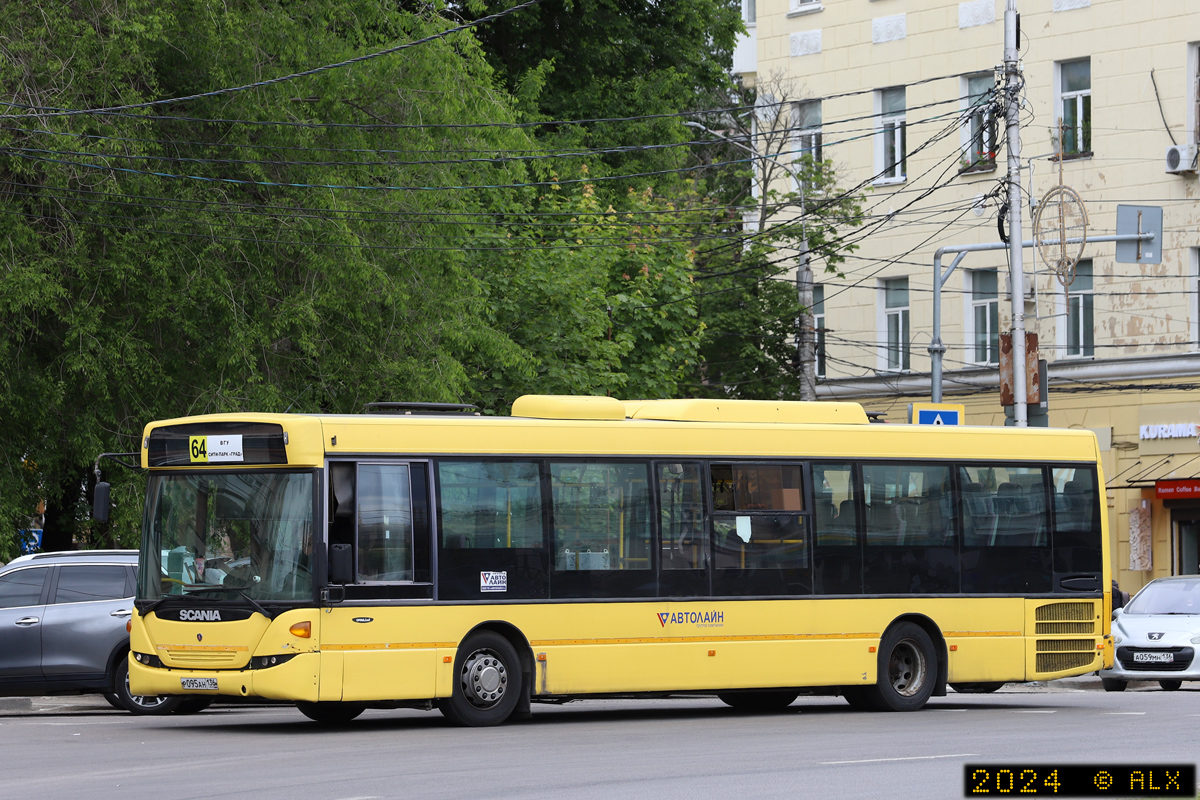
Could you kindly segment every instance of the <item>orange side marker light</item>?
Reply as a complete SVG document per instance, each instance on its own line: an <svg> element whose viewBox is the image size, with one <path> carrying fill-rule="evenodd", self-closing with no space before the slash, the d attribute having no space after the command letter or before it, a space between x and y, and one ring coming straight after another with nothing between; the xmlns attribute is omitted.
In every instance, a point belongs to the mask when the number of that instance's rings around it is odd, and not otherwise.
<svg viewBox="0 0 1200 800"><path fill-rule="evenodd" d="M126 627L126 629L127 633L131 632L132 623L131 620L127 620Z"/></svg>
<svg viewBox="0 0 1200 800"><path fill-rule="evenodd" d="M958 645L950 645L949 648L950 651L957 651L958 649Z"/></svg>
<svg viewBox="0 0 1200 800"><path fill-rule="evenodd" d="M717 651L713 650L709 650L708 652L708 656L713 657L715 657Z"/></svg>
<svg viewBox="0 0 1200 800"><path fill-rule="evenodd" d="M877 650L878 649L874 646L869 646L869 652L874 654Z"/></svg>
<svg viewBox="0 0 1200 800"><path fill-rule="evenodd" d="M537 661L541 662L545 662L547 660L546 653L538 653L536 657Z"/></svg>
<svg viewBox="0 0 1200 800"><path fill-rule="evenodd" d="M452 663L453 660L452 656L443 656L443 663L448 663L446 664Z"/></svg>
<svg viewBox="0 0 1200 800"><path fill-rule="evenodd" d="M293 635L300 638L311 638L311 628L312 626L310 621L304 621L293 624L289 629L289 632Z"/></svg>

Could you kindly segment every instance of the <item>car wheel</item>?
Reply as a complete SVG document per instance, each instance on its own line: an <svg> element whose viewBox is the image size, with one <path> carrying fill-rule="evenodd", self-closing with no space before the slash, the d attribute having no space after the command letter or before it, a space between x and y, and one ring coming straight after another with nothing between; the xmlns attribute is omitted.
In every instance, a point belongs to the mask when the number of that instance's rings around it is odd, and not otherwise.
<svg viewBox="0 0 1200 800"><path fill-rule="evenodd" d="M136 715L163 715L171 713L179 707L185 698L181 696L146 696L134 695L130 692L129 684L128 661L126 657L118 660L114 676L114 694L122 708Z"/></svg>
<svg viewBox="0 0 1200 800"><path fill-rule="evenodd" d="M295 705L303 714L313 721L327 725L339 725L348 723L363 713L366 707L356 703L328 701L326 702L299 702Z"/></svg>
<svg viewBox="0 0 1200 800"><path fill-rule="evenodd" d="M109 692L104 692L103 695L104 699L114 708L122 711L126 710L125 706L121 704L119 697L115 693Z"/></svg>
<svg viewBox="0 0 1200 800"><path fill-rule="evenodd" d="M515 709L522 691L522 672L518 654L510 642L502 636L492 631L482 631L470 637L459 647L455 665L456 680L450 697L439 701L438 708L453 724L471 727L482 727L498 725L506 721Z"/></svg>
<svg viewBox="0 0 1200 800"><path fill-rule="evenodd" d="M1181 688L1182 684L1182 680L1174 679L1170 679L1166 680L1159 680L1158 682L1162 690L1167 691L1175 691Z"/></svg>
<svg viewBox="0 0 1200 800"><path fill-rule="evenodd" d="M1109 678L1102 678L1101 680L1103 688L1106 692L1120 692L1125 690L1128 682L1124 680Z"/></svg>
<svg viewBox="0 0 1200 800"><path fill-rule="evenodd" d="M999 690L1004 684L1004 682L976 682L972 683L953 683L949 685L955 692L965 694L980 694L993 693Z"/></svg>
<svg viewBox="0 0 1200 800"><path fill-rule="evenodd" d="M901 622L888 629L879 645L877 683L866 691L872 706L879 711L914 711L923 707L933 691L937 673L937 659L932 640L925 630L912 622Z"/></svg>
<svg viewBox="0 0 1200 800"><path fill-rule="evenodd" d="M789 706L797 698L799 693L794 691L750 691L746 692L719 692L717 696L721 701L735 710L756 713L766 713L782 711Z"/></svg>

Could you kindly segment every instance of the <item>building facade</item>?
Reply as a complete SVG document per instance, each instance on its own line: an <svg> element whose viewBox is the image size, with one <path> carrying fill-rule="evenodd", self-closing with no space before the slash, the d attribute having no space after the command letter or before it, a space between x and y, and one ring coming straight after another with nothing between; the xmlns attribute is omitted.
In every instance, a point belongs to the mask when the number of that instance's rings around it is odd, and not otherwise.
<svg viewBox="0 0 1200 800"><path fill-rule="evenodd" d="M1200 3L1190 0L1020 0L1021 150L1023 236L1045 244L1024 249L1026 330L1038 335L1038 355L1047 362L1049 425L1094 430L1104 453L1115 573L1123 589L1135 590L1155 576L1200 572L1200 308L1200 209L1197 152L1200 141ZM744 80L758 86L760 104L792 104L793 152L816 152L836 165L843 189L863 192L866 220L845 238L858 246L836 275L814 264L820 398L856 399L893 422L906 422L908 402L929 401L935 252L938 248L998 242L1008 231L1002 77L1005 0L742 0L749 32L734 58ZM1002 425L1006 418L999 391L1000 334L1012 326L1008 259L1005 250L967 253L945 283L941 296L945 400L966 404L968 424ZM1114 244L1090 242L1056 257L1051 243L1083 231L1093 238L1116 233L1119 205L1163 210L1163 235L1125 263ZM769 224L794 222L796 211L783 210Z"/></svg>

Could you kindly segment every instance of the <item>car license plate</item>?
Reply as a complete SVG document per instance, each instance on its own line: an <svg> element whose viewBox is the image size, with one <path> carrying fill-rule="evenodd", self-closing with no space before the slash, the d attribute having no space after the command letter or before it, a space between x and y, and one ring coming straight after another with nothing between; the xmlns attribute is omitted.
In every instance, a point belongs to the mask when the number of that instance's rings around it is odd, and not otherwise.
<svg viewBox="0 0 1200 800"><path fill-rule="evenodd" d="M191 691L201 691L205 690L214 691L218 690L218 682L216 678L181 678L181 684L183 689Z"/></svg>
<svg viewBox="0 0 1200 800"><path fill-rule="evenodd" d="M1166 652L1137 652L1133 654L1133 661L1138 662L1165 663L1172 663L1174 659L1172 653Z"/></svg>

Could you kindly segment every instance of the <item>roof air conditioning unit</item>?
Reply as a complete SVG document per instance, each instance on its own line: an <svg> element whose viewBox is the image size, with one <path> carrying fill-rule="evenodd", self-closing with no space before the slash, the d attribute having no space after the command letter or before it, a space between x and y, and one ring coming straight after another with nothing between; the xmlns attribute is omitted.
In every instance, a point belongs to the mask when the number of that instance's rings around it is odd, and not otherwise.
<svg viewBox="0 0 1200 800"><path fill-rule="evenodd" d="M1170 174L1196 173L1198 149L1196 144L1184 144L1182 145L1173 145L1167 148L1166 155L1166 172Z"/></svg>

